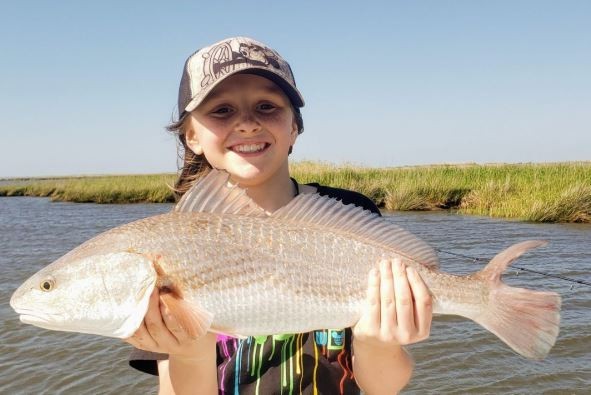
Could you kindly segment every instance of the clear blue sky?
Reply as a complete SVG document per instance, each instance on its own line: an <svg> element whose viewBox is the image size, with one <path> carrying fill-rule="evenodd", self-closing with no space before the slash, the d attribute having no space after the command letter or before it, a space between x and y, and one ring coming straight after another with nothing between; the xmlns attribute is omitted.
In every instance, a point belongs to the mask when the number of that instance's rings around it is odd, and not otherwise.
<svg viewBox="0 0 591 395"><path fill-rule="evenodd" d="M591 160L591 1L254 1L21 1L4 2L0 11L0 177L84 174L169 172L177 169L175 140L163 130L175 108L178 84L184 59L196 49L229 36L246 34L277 49L291 64L307 105L303 110L306 131L296 145L293 158L383 166L444 163L531 162Z"/></svg>

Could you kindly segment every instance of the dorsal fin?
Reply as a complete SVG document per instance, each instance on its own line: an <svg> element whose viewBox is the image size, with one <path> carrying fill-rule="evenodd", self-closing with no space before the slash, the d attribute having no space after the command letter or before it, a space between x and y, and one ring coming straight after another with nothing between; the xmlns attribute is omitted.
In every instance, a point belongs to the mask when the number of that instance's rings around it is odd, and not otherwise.
<svg viewBox="0 0 591 395"><path fill-rule="evenodd" d="M497 254L486 266L485 268L478 272L478 276L488 281L495 282L500 281L501 276L506 269L518 258L526 252L532 249L548 244L548 242L544 240L530 240L522 242L513 245Z"/></svg>
<svg viewBox="0 0 591 395"><path fill-rule="evenodd" d="M391 223L374 213L351 204L346 205L335 199L317 194L304 193L297 196L285 206L269 215L246 194L246 190L231 182L228 172L213 169L186 192L173 211L180 212L206 212L222 214L234 214L281 219L295 223L323 226L336 231L354 234L361 239L385 245L393 249L401 255L413 259L430 268L438 268L438 258L435 252L427 243L400 227Z"/></svg>
<svg viewBox="0 0 591 395"><path fill-rule="evenodd" d="M350 204L346 205L335 199L317 194L300 194L293 199L285 206L271 214L272 218L326 227L341 232L351 233L365 240L385 245L393 249L401 255L415 260L432 269L437 269L439 264L438 256L432 247L418 237L404 229L389 222L379 215Z"/></svg>
<svg viewBox="0 0 591 395"><path fill-rule="evenodd" d="M212 169L208 174L192 186L183 196L173 210L177 212L205 212L223 214L239 214L253 216L267 216L264 210L260 207L246 194L246 190L231 181L227 172L219 170Z"/></svg>

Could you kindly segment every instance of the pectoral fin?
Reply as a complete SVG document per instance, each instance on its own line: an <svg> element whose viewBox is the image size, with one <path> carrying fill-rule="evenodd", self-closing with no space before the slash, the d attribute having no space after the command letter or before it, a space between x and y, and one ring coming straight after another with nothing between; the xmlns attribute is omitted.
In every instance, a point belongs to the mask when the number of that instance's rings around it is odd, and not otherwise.
<svg viewBox="0 0 591 395"><path fill-rule="evenodd" d="M156 286L159 290L160 298L175 319L191 338L197 338L204 335L210 329L213 319L213 314L194 303L188 301L183 297L183 293L180 287L171 276L168 276L161 265L163 258L160 254L147 254L152 260L157 276Z"/></svg>
<svg viewBox="0 0 591 395"><path fill-rule="evenodd" d="M197 338L204 335L210 328L213 320L213 314L202 308L179 297L173 292L164 292L161 290L160 296L162 301L175 319L191 338Z"/></svg>

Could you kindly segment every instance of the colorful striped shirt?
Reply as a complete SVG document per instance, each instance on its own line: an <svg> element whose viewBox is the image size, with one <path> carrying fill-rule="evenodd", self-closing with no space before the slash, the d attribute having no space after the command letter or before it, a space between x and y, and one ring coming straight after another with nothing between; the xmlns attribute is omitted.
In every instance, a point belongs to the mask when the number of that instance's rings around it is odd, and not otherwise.
<svg viewBox="0 0 591 395"><path fill-rule="evenodd" d="M239 394L359 394L352 368L352 332L350 328L317 330L309 333L251 337L240 339L219 335L217 339L217 361L219 394ZM347 204L354 204L379 214L379 210L370 199L356 192L312 184L308 184L315 187L320 195L333 197ZM130 365L139 370L153 374L158 374L156 361L166 359L168 355L152 353L135 349L130 358Z"/></svg>

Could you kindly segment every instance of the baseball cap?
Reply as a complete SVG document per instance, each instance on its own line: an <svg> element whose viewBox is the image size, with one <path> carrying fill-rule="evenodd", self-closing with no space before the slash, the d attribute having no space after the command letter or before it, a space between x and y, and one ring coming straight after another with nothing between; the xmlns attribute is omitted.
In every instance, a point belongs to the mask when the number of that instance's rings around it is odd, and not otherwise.
<svg viewBox="0 0 591 395"><path fill-rule="evenodd" d="M230 76L241 73L254 74L270 79L282 89L295 107L304 107L303 97L297 88L293 74L289 65L276 51L264 44L247 37L231 37L198 50L190 56L185 63L179 89L178 104L179 118L198 107L203 100L217 85Z"/></svg>

